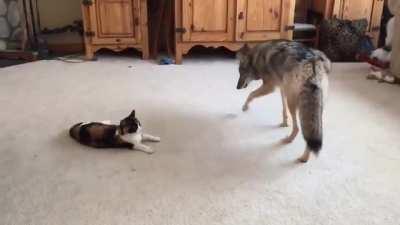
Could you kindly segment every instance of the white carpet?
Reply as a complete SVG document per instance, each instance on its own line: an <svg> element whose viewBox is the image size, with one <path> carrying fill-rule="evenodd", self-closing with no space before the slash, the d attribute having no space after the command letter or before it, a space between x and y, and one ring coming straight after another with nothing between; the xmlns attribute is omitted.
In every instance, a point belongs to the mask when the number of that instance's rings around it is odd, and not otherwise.
<svg viewBox="0 0 400 225"><path fill-rule="evenodd" d="M280 95L276 94L255 101L247 114L240 111L246 96L257 84L244 91L235 90L238 74L235 60L214 58L210 60L198 59L186 60L182 66L160 66L144 61L125 57L105 56L98 61L79 64L71 64L55 61L44 61L1 69L0 76L0 225L129 225L198 225L223 224L242 225L357 224L398 225L400 220L400 124L400 87L365 80L368 66L361 64L336 64L331 77L330 98L327 106L324 147L318 159L313 158L305 165L295 164L294 160L303 153L305 143L300 135L293 144L282 146L277 143L291 130L276 127L281 121ZM145 130L162 138L161 144L151 144L157 151L152 155L126 150L94 150L77 144L67 136L66 129L76 122L109 119L117 121L135 108Z"/></svg>

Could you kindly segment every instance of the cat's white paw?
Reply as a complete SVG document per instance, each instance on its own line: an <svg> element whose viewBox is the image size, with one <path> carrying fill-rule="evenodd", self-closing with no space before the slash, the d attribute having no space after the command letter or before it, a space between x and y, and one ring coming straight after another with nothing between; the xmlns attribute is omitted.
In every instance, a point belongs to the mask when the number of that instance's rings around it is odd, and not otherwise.
<svg viewBox="0 0 400 225"><path fill-rule="evenodd" d="M161 138L159 137L154 137L154 141L156 142L160 142L161 140Z"/></svg>
<svg viewBox="0 0 400 225"><path fill-rule="evenodd" d="M158 142L162 141L161 140L161 138L159 137L154 136L147 134L142 134L143 141Z"/></svg>
<svg viewBox="0 0 400 225"><path fill-rule="evenodd" d="M152 154L156 151L154 149L149 147L150 148L148 148L145 150L143 151L149 154Z"/></svg>
<svg viewBox="0 0 400 225"><path fill-rule="evenodd" d="M135 145L135 149L149 154L153 154L155 152L151 147L144 145Z"/></svg>

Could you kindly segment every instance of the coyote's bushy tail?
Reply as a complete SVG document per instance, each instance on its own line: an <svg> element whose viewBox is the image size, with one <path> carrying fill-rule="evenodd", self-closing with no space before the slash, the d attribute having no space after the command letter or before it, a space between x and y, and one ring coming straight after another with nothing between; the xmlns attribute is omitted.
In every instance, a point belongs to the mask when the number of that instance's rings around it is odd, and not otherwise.
<svg viewBox="0 0 400 225"><path fill-rule="evenodd" d="M314 66L314 75L307 79L305 82L299 97L299 113L302 131L305 140L307 144L308 150L309 150L317 155L322 148L323 140L323 126L322 122L324 93L323 87L321 81L315 73L315 63Z"/></svg>
<svg viewBox="0 0 400 225"><path fill-rule="evenodd" d="M324 68L326 73L329 74L331 72L332 68L332 64L328 57L321 51L319 50L313 49L314 54L318 56L322 62Z"/></svg>

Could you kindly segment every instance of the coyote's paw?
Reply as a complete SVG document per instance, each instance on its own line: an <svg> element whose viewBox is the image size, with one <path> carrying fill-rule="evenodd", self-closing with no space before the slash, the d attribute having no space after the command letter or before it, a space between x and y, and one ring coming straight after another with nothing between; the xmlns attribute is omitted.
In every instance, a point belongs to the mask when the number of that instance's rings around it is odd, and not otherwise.
<svg viewBox="0 0 400 225"><path fill-rule="evenodd" d="M289 126L288 122L283 122L278 126L283 128L284 127L289 127Z"/></svg>
<svg viewBox="0 0 400 225"><path fill-rule="evenodd" d="M298 158L297 161L297 162L302 163L307 163L308 162L308 158L301 156L303 157Z"/></svg>
<svg viewBox="0 0 400 225"><path fill-rule="evenodd" d="M244 106L243 104L242 111L244 112L248 111L249 107L246 103Z"/></svg>
<svg viewBox="0 0 400 225"><path fill-rule="evenodd" d="M281 142L285 144L289 144L293 142L294 138L290 136L287 137L282 139Z"/></svg>

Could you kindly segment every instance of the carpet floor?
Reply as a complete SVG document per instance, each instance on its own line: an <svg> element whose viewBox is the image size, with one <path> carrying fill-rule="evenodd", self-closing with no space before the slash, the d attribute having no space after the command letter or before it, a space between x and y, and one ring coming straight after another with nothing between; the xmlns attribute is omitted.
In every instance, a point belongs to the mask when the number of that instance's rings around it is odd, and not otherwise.
<svg viewBox="0 0 400 225"><path fill-rule="evenodd" d="M305 144L300 134L292 144L282 145L278 142L290 132L290 128L278 128L281 118L280 98L278 93L254 101L248 113L241 113L241 107L247 94L260 83L254 83L247 90L239 91L235 89L238 76L236 61L232 59L210 58L186 59L183 65L159 66L147 61L115 56L104 56L95 62L70 64L58 61L42 61L0 69L0 225L52 225L57 224L80 225L211 225L239 225L355 224L398 225L400 220L400 112L400 87L365 80L368 66L363 64L335 64L330 79L330 95L326 107L323 150L317 159L313 158L306 164L296 164L294 160L302 154ZM70 139L66 129L80 121L118 120L129 114L135 108L145 131L162 137L161 143L149 144L157 150L153 155L127 150L97 150L82 146Z"/></svg>

